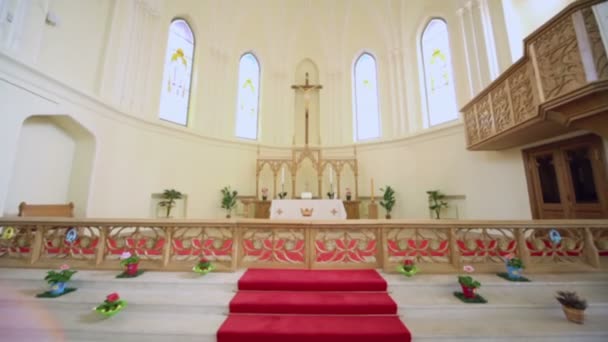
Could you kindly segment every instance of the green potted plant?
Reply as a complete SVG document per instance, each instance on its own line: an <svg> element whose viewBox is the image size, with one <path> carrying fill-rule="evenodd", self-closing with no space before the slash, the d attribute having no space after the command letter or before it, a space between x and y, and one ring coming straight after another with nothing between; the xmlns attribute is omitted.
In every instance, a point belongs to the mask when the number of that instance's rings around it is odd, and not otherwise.
<svg viewBox="0 0 608 342"><path fill-rule="evenodd" d="M505 257L505 261L506 265L508 278L511 279L516 280L521 278L522 276L522 271L525 267L521 259L517 258L510 254Z"/></svg>
<svg viewBox="0 0 608 342"><path fill-rule="evenodd" d="M60 270L58 272L53 270L47 272L45 279L51 287L50 294L56 296L64 293L66 289L66 284L77 271L72 269L66 264L60 266Z"/></svg>
<svg viewBox="0 0 608 342"><path fill-rule="evenodd" d="M137 255L133 254L133 256L130 252L126 251L122 253L120 257L121 261L120 262L121 266L125 267L125 269L124 274L130 277L134 277L138 275L138 267L140 259Z"/></svg>
<svg viewBox="0 0 608 342"><path fill-rule="evenodd" d="M480 282L475 280L470 276L466 276L458 275L458 281L461 286L463 293L463 297L471 299L476 297L475 290L481 286ZM464 272L470 273L474 272L473 266L467 265L463 267Z"/></svg>
<svg viewBox="0 0 608 342"><path fill-rule="evenodd" d="M107 296L103 303L94 308L94 312L95 311L105 316L109 317L114 315L119 312L126 307L127 303L126 301L121 299L118 293L112 293Z"/></svg>
<svg viewBox="0 0 608 342"><path fill-rule="evenodd" d="M407 258L409 259L405 259L403 264L399 266L397 270L401 273L408 277L410 277L416 274L419 270L417 266L415 265L414 260Z"/></svg>
<svg viewBox="0 0 608 342"><path fill-rule="evenodd" d="M442 208L447 208L448 206L447 202L443 201L445 197L444 193L443 195L439 190L431 190L426 192L428 195L429 209L435 213L435 218L438 219L440 218L440 212Z"/></svg>
<svg viewBox="0 0 608 342"><path fill-rule="evenodd" d="M568 320L575 323L583 324L584 320L584 311L587 307L587 302L583 299L578 296L576 292L562 291L558 291L557 294L556 299L562 304L562 308Z"/></svg>
<svg viewBox="0 0 608 342"><path fill-rule="evenodd" d="M166 217L168 218L170 217L170 213L172 208L175 207L175 200L180 199L184 196L183 195L182 193L174 189L166 189L163 193L162 197L164 200L160 202L159 201L159 206L167 208L166 209Z"/></svg>
<svg viewBox="0 0 608 342"><path fill-rule="evenodd" d="M383 199L384 200L380 201L380 205L386 210L386 219L390 219L391 217L391 212L394 206L396 201L395 197L395 193L391 186L387 186L384 188L380 188L380 191L383 191Z"/></svg>
<svg viewBox="0 0 608 342"><path fill-rule="evenodd" d="M231 213L233 209L236 205L236 198L238 193L236 190L232 191L229 186L227 186L222 189L221 188L222 197L221 206L224 210L225 208L227 212L226 218L230 218L231 217Z"/></svg>
<svg viewBox="0 0 608 342"><path fill-rule="evenodd" d="M199 274L204 275L214 270L215 266L208 260L204 257L202 257L199 261L193 268L194 272Z"/></svg>

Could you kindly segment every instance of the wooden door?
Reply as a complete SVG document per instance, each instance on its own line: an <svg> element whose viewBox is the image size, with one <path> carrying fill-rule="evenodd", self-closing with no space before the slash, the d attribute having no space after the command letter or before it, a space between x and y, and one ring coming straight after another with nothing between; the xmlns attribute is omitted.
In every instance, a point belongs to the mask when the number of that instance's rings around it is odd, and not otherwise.
<svg viewBox="0 0 608 342"><path fill-rule="evenodd" d="M608 218L608 193L602 141L597 135L587 135L579 137L524 150L524 160L526 167L528 186L533 215L534 219L589 218Z"/></svg>

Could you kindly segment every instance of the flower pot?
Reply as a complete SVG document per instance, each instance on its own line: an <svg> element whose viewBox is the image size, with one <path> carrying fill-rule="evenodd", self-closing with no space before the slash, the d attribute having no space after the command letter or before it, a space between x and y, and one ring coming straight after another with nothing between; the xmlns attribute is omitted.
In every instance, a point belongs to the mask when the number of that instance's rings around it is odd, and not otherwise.
<svg viewBox="0 0 608 342"><path fill-rule="evenodd" d="M387 219L391 219L391 216L388 212L385 217Z"/></svg>
<svg viewBox="0 0 608 342"><path fill-rule="evenodd" d="M564 306L562 306L562 307L567 319L572 322L579 324L583 324L584 320L584 310L575 309L570 307Z"/></svg>
<svg viewBox="0 0 608 342"><path fill-rule="evenodd" d="M66 284L65 282L58 282L51 284L51 286L50 293L54 295L59 295L63 293L64 293Z"/></svg>
<svg viewBox="0 0 608 342"><path fill-rule="evenodd" d="M265 201L267 200L267 196L262 196L262 200Z"/></svg>
<svg viewBox="0 0 608 342"><path fill-rule="evenodd" d="M127 306L127 302L123 300L120 300L115 303L117 305L113 306L115 307L109 308L104 305L100 305L92 309L95 311L107 317L110 317L121 311Z"/></svg>
<svg viewBox="0 0 608 342"><path fill-rule="evenodd" d="M350 196L352 195L347 195L346 198L347 201L350 201L352 197Z"/></svg>
<svg viewBox="0 0 608 342"><path fill-rule="evenodd" d="M508 278L516 280L521 278L522 269L518 267L508 266L507 264L507 268Z"/></svg>
<svg viewBox="0 0 608 342"><path fill-rule="evenodd" d="M196 273L203 275L204 275L214 270L215 268L216 267L212 264L211 263L208 267L204 268L199 267L198 263L197 265L194 266L192 270Z"/></svg>
<svg viewBox="0 0 608 342"><path fill-rule="evenodd" d="M463 294L465 298L475 298L475 288L473 287L469 287L463 284L461 284Z"/></svg>
<svg viewBox="0 0 608 342"><path fill-rule="evenodd" d="M134 263L130 264L127 264L126 267L125 273L130 276L136 276L138 272L138 263Z"/></svg>

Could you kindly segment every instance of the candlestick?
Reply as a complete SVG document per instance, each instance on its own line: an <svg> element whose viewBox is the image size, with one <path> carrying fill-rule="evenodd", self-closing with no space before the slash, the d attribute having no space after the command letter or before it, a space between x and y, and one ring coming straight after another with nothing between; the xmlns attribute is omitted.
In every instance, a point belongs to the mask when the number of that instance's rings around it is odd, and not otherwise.
<svg viewBox="0 0 608 342"><path fill-rule="evenodd" d="M374 181L372 177L371 180L371 201L374 202Z"/></svg>

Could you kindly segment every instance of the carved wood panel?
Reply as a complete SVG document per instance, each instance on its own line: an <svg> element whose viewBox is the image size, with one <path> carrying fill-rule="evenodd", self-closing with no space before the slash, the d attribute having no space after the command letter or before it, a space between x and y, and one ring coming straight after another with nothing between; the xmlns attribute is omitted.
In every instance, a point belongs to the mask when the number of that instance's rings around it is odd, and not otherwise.
<svg viewBox="0 0 608 342"><path fill-rule="evenodd" d="M608 61L602 40L594 14L591 8L584 8L582 11L586 29L590 42L593 58L595 68L597 73L598 79L608 79Z"/></svg>
<svg viewBox="0 0 608 342"><path fill-rule="evenodd" d="M503 83L497 86L490 94L492 102L493 115L494 119L495 129L497 133L505 130L514 124L513 123L511 112L511 106L509 100L508 90L508 86L507 82L503 82Z"/></svg>
<svg viewBox="0 0 608 342"><path fill-rule="evenodd" d="M471 109L463 113L465 124L467 137L468 145L472 145L479 141L479 136L477 124L477 118L475 113L473 107Z"/></svg>
<svg viewBox="0 0 608 342"><path fill-rule="evenodd" d="M493 119L490 104L490 99L489 95L485 95L487 96L482 97L479 101L475 106L475 110L478 116L478 129L480 140L486 139L487 138L494 134Z"/></svg>
<svg viewBox="0 0 608 342"><path fill-rule="evenodd" d="M538 103L537 99L534 95L537 93L535 88L533 86L533 74L530 63L526 63L512 73L508 79L511 99L513 108L514 122L516 124L524 121L536 115Z"/></svg>
<svg viewBox="0 0 608 342"><path fill-rule="evenodd" d="M578 88L586 84L586 79L579 50L575 31L573 21L571 16L566 16L547 29L547 31L541 34L537 40L533 43L536 51L536 60L545 100L548 101Z"/></svg>

